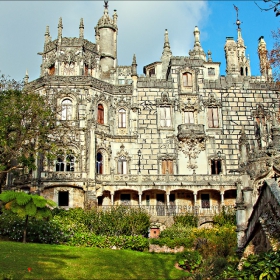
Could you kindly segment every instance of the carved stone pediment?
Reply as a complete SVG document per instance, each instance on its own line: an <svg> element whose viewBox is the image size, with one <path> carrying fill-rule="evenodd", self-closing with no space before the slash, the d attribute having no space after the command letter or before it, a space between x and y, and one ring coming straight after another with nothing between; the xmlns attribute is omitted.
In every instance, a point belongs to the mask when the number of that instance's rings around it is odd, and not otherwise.
<svg viewBox="0 0 280 280"><path fill-rule="evenodd" d="M170 98L169 97L167 92L162 92L160 100L159 98L155 100L157 101L156 102L157 106L172 105L174 104L174 100Z"/></svg>
<svg viewBox="0 0 280 280"><path fill-rule="evenodd" d="M203 105L206 107L221 107L222 105L221 100L217 98L215 94L214 93L210 93L208 96L208 99L203 101Z"/></svg>

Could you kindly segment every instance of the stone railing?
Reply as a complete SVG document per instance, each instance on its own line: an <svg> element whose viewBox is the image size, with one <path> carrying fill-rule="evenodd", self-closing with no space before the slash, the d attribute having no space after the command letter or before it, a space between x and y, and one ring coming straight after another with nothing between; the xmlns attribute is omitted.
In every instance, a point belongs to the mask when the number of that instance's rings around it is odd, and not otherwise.
<svg viewBox="0 0 280 280"><path fill-rule="evenodd" d="M178 139L182 141L186 139L191 137L200 138L202 139L206 137L204 129L204 125L200 124L180 124L182 125L178 125Z"/></svg>
<svg viewBox="0 0 280 280"><path fill-rule="evenodd" d="M68 171L70 172L41 172L41 181L79 181L87 177L85 172L72 172Z"/></svg>
<svg viewBox="0 0 280 280"><path fill-rule="evenodd" d="M184 186L195 183L205 185L209 185L209 182L214 183L212 184L226 183L231 185L236 183L235 182L239 179L240 175L195 175L197 174L191 175L171 175L167 174L163 175L139 175L125 174L127 175L119 174L98 174L95 179L101 183L104 182L119 182L127 184L132 183L156 184L167 183Z"/></svg>
<svg viewBox="0 0 280 280"><path fill-rule="evenodd" d="M147 212L149 215L154 216L173 216L185 214L187 213L192 214L199 216L208 216L206 215L212 216L221 213L221 211L229 212L233 213L234 211L234 205L225 206L219 205L212 206L208 208L203 208L199 206L185 205L148 205L150 206L144 205L123 205L121 206L126 207L129 209L141 209ZM119 206L104 205L102 206L98 206L99 209L104 211L108 211Z"/></svg>

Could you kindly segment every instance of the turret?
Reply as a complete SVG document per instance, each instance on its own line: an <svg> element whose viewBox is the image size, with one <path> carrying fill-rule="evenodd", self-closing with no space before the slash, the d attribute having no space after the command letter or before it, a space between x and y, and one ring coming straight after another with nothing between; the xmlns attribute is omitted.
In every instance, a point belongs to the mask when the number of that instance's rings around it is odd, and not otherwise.
<svg viewBox="0 0 280 280"><path fill-rule="evenodd" d="M200 32L197 26L196 25L193 33L194 35L194 46L193 50L189 51L190 58L193 59L201 59L205 61L206 61L206 55L203 50L200 43Z"/></svg>
<svg viewBox="0 0 280 280"><path fill-rule="evenodd" d="M164 43L163 50L161 58L162 66L162 75L164 79L166 75L166 74L170 59L172 55L172 52L170 48L168 33L167 29L165 29L164 39Z"/></svg>
<svg viewBox="0 0 280 280"><path fill-rule="evenodd" d="M26 70L26 73L24 79L24 84L26 85L27 84L29 79L28 70Z"/></svg>
<svg viewBox="0 0 280 280"><path fill-rule="evenodd" d="M260 68L261 76L265 77L267 80L271 80L272 78L272 69L267 57L268 53L267 49L266 48L266 43L263 36L262 35L259 39L258 48L258 53L260 64Z"/></svg>
<svg viewBox="0 0 280 280"><path fill-rule="evenodd" d="M115 10L114 12L113 19L109 17L108 10L108 1L104 1L105 3L104 8L104 12L103 16L99 20L97 25L95 28L96 43L100 54L100 65L103 73L116 68L117 60L117 30L118 32L117 23L117 14Z"/></svg>
<svg viewBox="0 0 280 280"><path fill-rule="evenodd" d="M224 48L225 52L226 64L226 71L227 75L236 76L234 77L239 76L239 66L237 52L237 45L233 37L227 37L226 39L226 43Z"/></svg>
<svg viewBox="0 0 280 280"><path fill-rule="evenodd" d="M238 27L237 32L238 32L237 39L237 50L238 62L241 76L251 76L250 61L248 56L246 59L246 55L245 53L246 47L244 43L244 41L242 37L240 25L241 23L237 18L237 22L236 23Z"/></svg>

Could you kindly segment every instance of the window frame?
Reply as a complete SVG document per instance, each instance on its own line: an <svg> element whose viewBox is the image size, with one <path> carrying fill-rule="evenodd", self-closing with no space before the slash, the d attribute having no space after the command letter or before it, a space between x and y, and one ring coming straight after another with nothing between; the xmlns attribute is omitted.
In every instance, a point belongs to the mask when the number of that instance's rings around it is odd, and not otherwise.
<svg viewBox="0 0 280 280"><path fill-rule="evenodd" d="M127 122L126 111L124 108L120 108L118 112L118 128L126 128L127 124L125 123Z"/></svg>
<svg viewBox="0 0 280 280"><path fill-rule="evenodd" d="M104 118L105 114L104 114L105 112L104 107L102 103L98 103L97 108L97 123L99 124L103 124L101 125L105 124Z"/></svg>
<svg viewBox="0 0 280 280"><path fill-rule="evenodd" d="M208 107L208 111L207 118L208 128L220 128L220 124L219 111L219 107Z"/></svg>
<svg viewBox="0 0 280 280"><path fill-rule="evenodd" d="M69 98L64 98L61 102L61 120L70 121L68 120L73 120L73 101Z"/></svg>

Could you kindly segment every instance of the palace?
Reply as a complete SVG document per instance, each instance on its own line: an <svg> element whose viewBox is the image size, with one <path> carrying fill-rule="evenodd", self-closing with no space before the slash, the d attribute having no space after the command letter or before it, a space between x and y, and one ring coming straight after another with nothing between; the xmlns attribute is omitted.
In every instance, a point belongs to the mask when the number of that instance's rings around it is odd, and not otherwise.
<svg viewBox="0 0 280 280"><path fill-rule="evenodd" d="M272 80L272 71L267 59L266 44L262 36L259 40L258 50L261 71L260 76L251 76L250 60L246 55L246 47L243 40L239 21L237 21L237 41L232 37L227 37L224 49L226 61L226 76L220 75L220 63L212 61L211 52L205 52L200 42L200 30L194 26L194 46L187 56L176 56L172 54L167 29L164 33L163 49L160 59L143 67L144 75L138 75L136 55L133 56L131 65L121 66L117 64L117 50L118 18L116 10L111 17L105 0L104 12L95 28L95 43L84 39L84 26L82 18L79 27L79 36L74 38L62 37L63 26L61 17L59 21L57 38L52 41L48 25L46 29L40 76L37 80L28 82L28 75L25 79L26 88L48 97L61 109L57 119L58 123L67 122L71 128L56 143L60 148L56 160L52 161L43 158L37 161L38 168L29 176L25 175L25 180L15 180L10 175L8 185L38 193L65 208L75 207L90 208L94 206L107 207L118 205L141 206L156 216L170 216L195 209L202 214L214 214L223 206L234 207L239 185L243 188L250 186L253 191L253 200L257 198L258 184L254 179L260 173L271 178L273 174L266 172L267 165L244 172L244 167L254 156L256 152L275 145L275 129L279 108L277 89Z"/></svg>

